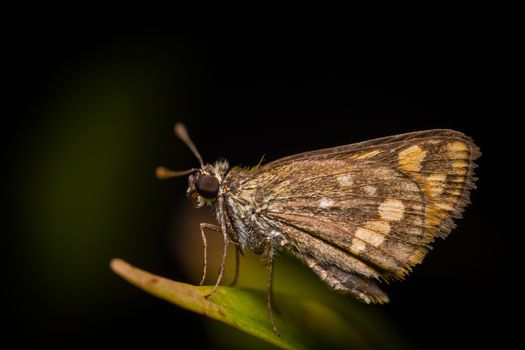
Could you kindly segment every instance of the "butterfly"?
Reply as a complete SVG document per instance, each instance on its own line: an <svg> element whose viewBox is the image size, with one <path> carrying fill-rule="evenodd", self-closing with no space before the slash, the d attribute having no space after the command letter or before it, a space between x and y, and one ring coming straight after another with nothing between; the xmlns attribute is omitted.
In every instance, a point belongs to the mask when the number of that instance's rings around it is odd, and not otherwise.
<svg viewBox="0 0 525 350"><path fill-rule="evenodd" d="M219 225L201 223L201 233L205 249L202 284L206 275L206 229L222 234L224 246L219 274L213 289L206 297L215 293L223 277L228 246L231 242L236 246L237 278L239 255L248 250L265 257L268 268L268 306L270 322L274 331L278 334L272 315L272 288L273 268L276 252L284 251L297 258L313 271L329 288L344 294L349 294L366 303L387 303L389 299L377 282L403 279L415 265L421 263L436 237L445 238L454 227L453 219L459 218L469 201L470 191L475 188L475 161L481 154L471 138L458 131L441 129L414 132L386 137L358 143L301 153L249 168L231 167L225 159L211 164L205 163L182 123L175 126L175 133L189 147L200 162L200 167L182 171L173 171L163 167L157 167L157 175L160 179L189 175L187 195L194 207L211 206Z"/></svg>

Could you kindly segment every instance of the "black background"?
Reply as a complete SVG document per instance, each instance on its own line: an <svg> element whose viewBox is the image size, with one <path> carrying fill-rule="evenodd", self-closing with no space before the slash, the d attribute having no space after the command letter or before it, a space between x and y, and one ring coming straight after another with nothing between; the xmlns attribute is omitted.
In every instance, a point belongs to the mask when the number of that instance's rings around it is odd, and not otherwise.
<svg viewBox="0 0 525 350"><path fill-rule="evenodd" d="M116 16L98 17L84 16L23 18L11 27L7 42L9 96L3 129L8 168L15 163L16 149L32 131L39 106L52 88L61 82L76 62L102 56L114 46L150 45L167 57L177 57L185 72L165 86L162 110L152 110L149 132L168 140L167 147L182 148L170 134L173 121L184 120L207 161L223 155L234 164L255 164L263 153L270 160L298 152L359 141L404 132L435 128L457 129L472 137L481 149L478 190L474 191L464 218L446 241L437 242L436 248L406 281L387 286L392 302L383 308L417 348L435 348L511 341L516 335L514 320L524 290L518 284L522 265L520 217L513 216L510 198L518 196L519 168L516 158L517 113L505 109L512 98L514 44L508 23L489 14L482 16L464 14L456 18L419 16L417 20L395 19L358 22L359 16L345 19L331 17L258 21L184 16L126 19ZM5 299L11 312L8 341L47 344L123 344L123 334L135 334L132 343L188 342L187 334L202 334L202 317L167 305L128 287L124 282L114 281L121 299L107 305L98 315L33 317L47 301L19 280L29 277L17 251L24 243L23 236L7 218L5 268L9 273ZM164 248L162 236L145 237L159 253L156 271L173 273L178 268ZM190 338L193 346L213 347L203 335ZM170 107L170 94L182 96L182 107ZM173 190L173 196L184 195L179 182L161 190ZM157 153L155 162L169 162L170 150ZM166 213L171 204L167 198L158 204L158 210ZM160 222L151 232L160 232L168 224ZM185 166L195 165L189 154Z"/></svg>

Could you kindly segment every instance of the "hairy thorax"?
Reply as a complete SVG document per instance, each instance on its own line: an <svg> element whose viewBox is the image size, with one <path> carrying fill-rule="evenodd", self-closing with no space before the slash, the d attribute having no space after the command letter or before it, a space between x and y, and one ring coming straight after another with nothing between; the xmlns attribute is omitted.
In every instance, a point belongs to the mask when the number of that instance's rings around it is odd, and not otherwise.
<svg viewBox="0 0 525 350"><path fill-rule="evenodd" d="M265 219L264 214L268 206L268 200L264 196L264 189L261 184L253 180L253 175L256 169L242 168L237 167L231 169L225 179L222 185L222 193L224 200L224 212L222 216L216 211L217 221L225 220L230 238L244 251L248 249L257 254L261 254L270 242L279 246L284 245L285 240L283 235L268 225Z"/></svg>

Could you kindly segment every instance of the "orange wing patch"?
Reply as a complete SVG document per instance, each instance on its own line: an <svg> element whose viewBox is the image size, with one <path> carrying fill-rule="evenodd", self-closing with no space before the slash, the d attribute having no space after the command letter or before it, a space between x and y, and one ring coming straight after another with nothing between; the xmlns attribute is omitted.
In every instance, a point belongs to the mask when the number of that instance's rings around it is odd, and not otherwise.
<svg viewBox="0 0 525 350"><path fill-rule="evenodd" d="M478 155L477 149L471 144L463 140L446 139L437 141L428 142L406 148L398 154L399 167L417 182L428 200L425 210L425 224L432 236L436 235L445 237L452 227L451 217L456 217L460 215L461 210L465 204L467 191L473 187L472 170L474 166L473 161Z"/></svg>
<svg viewBox="0 0 525 350"><path fill-rule="evenodd" d="M427 151L423 149L418 145L414 145L409 147L402 151L398 155L399 161L399 165L401 169L411 172L417 172L421 170L421 162L426 158Z"/></svg>

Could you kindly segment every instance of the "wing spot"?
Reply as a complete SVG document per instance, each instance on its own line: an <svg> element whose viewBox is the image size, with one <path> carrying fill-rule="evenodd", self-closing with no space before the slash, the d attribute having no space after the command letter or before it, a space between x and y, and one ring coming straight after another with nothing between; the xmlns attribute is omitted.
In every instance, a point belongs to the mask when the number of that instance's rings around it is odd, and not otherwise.
<svg viewBox="0 0 525 350"><path fill-rule="evenodd" d="M365 250L366 248L366 244L362 240L354 238L352 241L352 246L350 247L351 251L355 251L360 252Z"/></svg>
<svg viewBox="0 0 525 350"><path fill-rule="evenodd" d="M384 235L381 234L366 228L358 228L355 233L355 236L363 241L367 242L375 247L379 246L384 240Z"/></svg>
<svg viewBox="0 0 525 350"><path fill-rule="evenodd" d="M388 222L379 220L370 220L372 221L368 221L365 223L365 227L370 229L376 232L382 233L382 234L386 235L390 233L390 225Z"/></svg>
<svg viewBox="0 0 525 350"><path fill-rule="evenodd" d="M394 199L387 199L382 203L380 204L378 209L381 219L388 221L398 221L403 218L405 206L400 200Z"/></svg>
<svg viewBox="0 0 525 350"><path fill-rule="evenodd" d="M429 184L429 189L430 193L429 193L431 197L436 197L443 193L446 183L445 184L446 179L446 175L444 174L433 174L427 177L427 181Z"/></svg>
<svg viewBox="0 0 525 350"><path fill-rule="evenodd" d="M458 141L453 141L455 142L448 143L447 146L448 151L452 153L468 151L468 146L464 142Z"/></svg>
<svg viewBox="0 0 525 350"><path fill-rule="evenodd" d="M367 186L364 187L364 191L370 196L374 196L376 193L377 192L377 188L376 187L367 185Z"/></svg>
<svg viewBox="0 0 525 350"><path fill-rule="evenodd" d="M370 152L363 153L357 154L351 157L353 159L367 159L375 156L381 153L382 151L377 149Z"/></svg>
<svg viewBox="0 0 525 350"><path fill-rule="evenodd" d="M468 164L466 161L462 160L453 160L452 163L453 173L457 175L464 175L467 173L468 169Z"/></svg>
<svg viewBox="0 0 525 350"><path fill-rule="evenodd" d="M389 223L385 221L377 221L373 220L375 221L368 221L365 223L365 227L372 230L386 235L390 232L391 228Z"/></svg>
<svg viewBox="0 0 525 350"><path fill-rule="evenodd" d="M350 186L353 184L353 180L351 175L349 174L341 176L340 175L337 179L340 185L344 187L349 186Z"/></svg>
<svg viewBox="0 0 525 350"><path fill-rule="evenodd" d="M334 201L329 198L323 197L320 201L319 207L324 209L325 208L331 208L334 203Z"/></svg>
<svg viewBox="0 0 525 350"><path fill-rule="evenodd" d="M425 157L427 152L421 148L417 145L414 145L400 152L398 155L399 166L406 171L414 171L419 172L421 169L421 164Z"/></svg>
<svg viewBox="0 0 525 350"><path fill-rule="evenodd" d="M450 203L442 202L437 202L435 205L437 208L448 211L452 211L454 209L453 207Z"/></svg>

